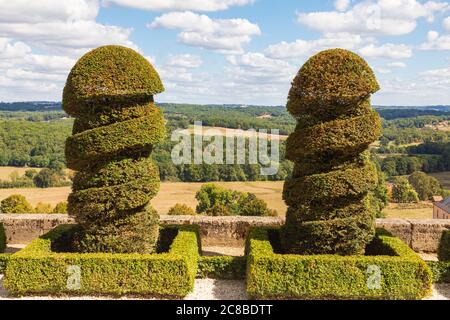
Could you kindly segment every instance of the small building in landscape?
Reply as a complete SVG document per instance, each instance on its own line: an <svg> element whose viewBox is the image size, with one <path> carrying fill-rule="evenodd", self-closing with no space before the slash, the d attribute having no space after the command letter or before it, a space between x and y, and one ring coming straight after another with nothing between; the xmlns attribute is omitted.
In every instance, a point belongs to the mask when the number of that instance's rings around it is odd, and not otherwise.
<svg viewBox="0 0 450 320"><path fill-rule="evenodd" d="M450 219L450 197L446 197L446 198L440 201L433 201L433 219Z"/></svg>

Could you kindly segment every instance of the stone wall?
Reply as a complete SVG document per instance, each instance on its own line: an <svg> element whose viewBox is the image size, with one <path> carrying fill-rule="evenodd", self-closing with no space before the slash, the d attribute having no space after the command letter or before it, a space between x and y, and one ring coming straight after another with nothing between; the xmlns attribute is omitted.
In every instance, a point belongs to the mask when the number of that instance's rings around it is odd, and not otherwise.
<svg viewBox="0 0 450 320"><path fill-rule="evenodd" d="M237 216L228 217L184 216L166 216L161 216L161 223L166 224L196 224L200 226L202 245L206 247L217 246L240 247L244 245L246 236L250 226L278 226L284 224L284 218L278 217L245 217ZM377 219L377 226L385 228L404 241L417 252L436 252L443 230L450 229L450 220L431 219L427 220L409 219ZM13 244L25 244L60 224L73 223L73 220L66 215L56 214L0 214L0 222L4 222L8 243Z"/></svg>

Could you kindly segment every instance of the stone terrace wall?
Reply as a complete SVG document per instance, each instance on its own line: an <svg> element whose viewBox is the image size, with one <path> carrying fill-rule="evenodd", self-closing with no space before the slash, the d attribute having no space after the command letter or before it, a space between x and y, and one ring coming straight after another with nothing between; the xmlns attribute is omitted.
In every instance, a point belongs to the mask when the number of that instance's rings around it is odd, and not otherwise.
<svg viewBox="0 0 450 320"><path fill-rule="evenodd" d="M278 226L284 224L284 218L278 217L246 217L238 216L228 217L184 216L166 216L161 216L161 223L166 224L199 224L201 236L203 246L218 246L239 247L243 246L249 228L255 226ZM436 252L443 231L450 228L450 220L431 219L427 220L405 219L377 219L377 226L385 228L404 241L417 252ZM13 244L25 244L60 224L73 223L72 219L66 215L60 214L0 214L0 222L4 222L8 243Z"/></svg>

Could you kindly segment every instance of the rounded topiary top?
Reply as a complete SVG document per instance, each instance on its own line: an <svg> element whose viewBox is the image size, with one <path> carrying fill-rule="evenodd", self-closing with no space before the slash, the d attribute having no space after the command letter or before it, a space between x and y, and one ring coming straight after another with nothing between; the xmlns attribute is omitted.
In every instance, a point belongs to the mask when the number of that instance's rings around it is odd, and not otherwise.
<svg viewBox="0 0 450 320"><path fill-rule="evenodd" d="M351 105L366 98L371 94L379 90L379 85L372 70L364 59L358 55L350 51L342 49L329 49L321 52L315 55L308 60L299 71L292 84L292 87L289 93L289 99L287 107L289 112L295 116L306 113L337 112L334 108L340 105Z"/></svg>
<svg viewBox="0 0 450 320"><path fill-rule="evenodd" d="M110 104L116 102L120 103L127 102L141 102L152 97L152 95L163 92L164 88L159 76L149 61L132 49L121 46L113 45L99 47L93 50L81 57L72 69L68 77L63 94L63 109L68 113L72 115L76 115L84 112L83 107L86 105L106 102Z"/></svg>

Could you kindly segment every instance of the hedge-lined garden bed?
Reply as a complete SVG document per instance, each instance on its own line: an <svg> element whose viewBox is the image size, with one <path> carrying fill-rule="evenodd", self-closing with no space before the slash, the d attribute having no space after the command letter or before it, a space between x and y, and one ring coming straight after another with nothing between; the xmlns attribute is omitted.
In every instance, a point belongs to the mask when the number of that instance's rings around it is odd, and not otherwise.
<svg viewBox="0 0 450 320"><path fill-rule="evenodd" d="M199 260L198 271L198 278L208 278L229 280L236 279L245 279L246 265L246 256L201 256Z"/></svg>
<svg viewBox="0 0 450 320"><path fill-rule="evenodd" d="M70 295L91 294L105 294L109 295L136 294L175 297L181 297L187 295L193 288L198 266L199 246L198 229L194 226L177 226L175 232L161 232L159 248L160 253L150 254L77 253L67 252L55 252L55 239L64 239L64 235L70 233L75 225L61 225L43 236L35 240L24 249L10 256L5 273L4 286L12 295L39 294L66 294ZM79 283L77 283L77 271L79 275ZM164 238L167 233L169 237Z"/></svg>
<svg viewBox="0 0 450 320"><path fill-rule="evenodd" d="M250 297L257 298L346 299L421 299L431 293L432 274L428 266L417 254L398 238L392 236L384 230L379 229L375 238L367 247L365 256L313 255L296 255L279 253L279 229L255 228L250 231L246 250L248 255L247 264L247 290ZM377 286L377 270L381 271L380 276Z"/></svg>

